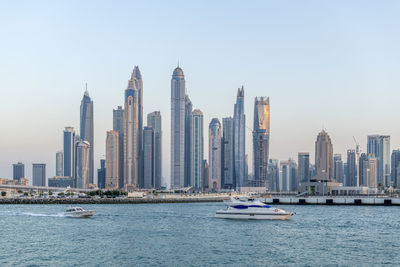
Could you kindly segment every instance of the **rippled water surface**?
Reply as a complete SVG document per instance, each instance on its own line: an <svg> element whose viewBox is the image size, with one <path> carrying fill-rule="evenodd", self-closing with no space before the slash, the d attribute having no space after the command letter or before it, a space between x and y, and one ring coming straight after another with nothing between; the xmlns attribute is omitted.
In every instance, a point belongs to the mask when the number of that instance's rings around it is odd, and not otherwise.
<svg viewBox="0 0 400 267"><path fill-rule="evenodd" d="M62 215L67 206L61 205L0 205L0 266L71 266L75 265L92 266L141 266L145 265L194 266L222 265L283 266L348 265L354 266L385 265L400 266L400 207L286 206L287 211L296 209L297 214L288 221L250 221L215 219L214 214L217 209L224 207L223 203L198 203L192 204L95 205L84 205L85 209L94 209L98 212L92 219L81 219L67 218Z"/></svg>

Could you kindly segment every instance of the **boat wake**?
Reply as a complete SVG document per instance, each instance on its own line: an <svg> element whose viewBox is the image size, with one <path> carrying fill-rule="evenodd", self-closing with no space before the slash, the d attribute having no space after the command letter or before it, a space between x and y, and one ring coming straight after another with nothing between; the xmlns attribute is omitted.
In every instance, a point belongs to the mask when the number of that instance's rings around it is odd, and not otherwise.
<svg viewBox="0 0 400 267"><path fill-rule="evenodd" d="M55 214L44 214L28 212L9 211L0 211L0 217L5 216L24 216L41 217L66 217L64 212L59 213Z"/></svg>

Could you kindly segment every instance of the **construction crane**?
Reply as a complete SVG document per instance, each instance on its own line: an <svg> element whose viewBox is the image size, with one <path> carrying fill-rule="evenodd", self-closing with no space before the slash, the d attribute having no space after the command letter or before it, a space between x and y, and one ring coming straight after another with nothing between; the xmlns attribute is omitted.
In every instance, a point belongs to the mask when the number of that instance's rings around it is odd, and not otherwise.
<svg viewBox="0 0 400 267"><path fill-rule="evenodd" d="M359 160L361 152L361 149L359 144L354 136L353 135L353 139L356 145L356 166L357 170L356 185L357 187L360 186L360 175L359 164Z"/></svg>

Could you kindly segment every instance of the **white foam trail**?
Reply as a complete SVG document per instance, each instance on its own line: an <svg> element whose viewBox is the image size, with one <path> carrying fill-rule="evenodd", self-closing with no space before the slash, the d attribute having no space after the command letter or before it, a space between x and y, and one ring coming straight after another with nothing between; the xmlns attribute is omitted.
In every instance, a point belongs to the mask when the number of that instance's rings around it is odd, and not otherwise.
<svg viewBox="0 0 400 267"><path fill-rule="evenodd" d="M0 211L0 216L25 216L42 217L65 217L65 215L62 211L62 213L52 214L44 214L27 212L23 212L7 211Z"/></svg>

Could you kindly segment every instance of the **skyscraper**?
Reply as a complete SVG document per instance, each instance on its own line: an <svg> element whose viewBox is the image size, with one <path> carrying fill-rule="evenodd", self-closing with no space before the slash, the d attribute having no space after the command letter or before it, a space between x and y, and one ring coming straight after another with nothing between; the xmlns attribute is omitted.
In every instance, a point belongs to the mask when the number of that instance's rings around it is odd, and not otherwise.
<svg viewBox="0 0 400 267"><path fill-rule="evenodd" d="M235 189L234 172L234 145L233 147L234 139L234 122L232 117L222 118L223 124L222 150L222 187L226 189Z"/></svg>
<svg viewBox="0 0 400 267"><path fill-rule="evenodd" d="M279 184L280 176L279 160L277 159L269 159L268 169L269 181L268 180L269 187L269 191L274 191L276 192L280 190Z"/></svg>
<svg viewBox="0 0 400 267"><path fill-rule="evenodd" d="M89 171L89 183L94 184L94 121L93 106L93 102L90 97L86 86L86 90L82 99L80 107L80 138L84 141L89 142L90 146Z"/></svg>
<svg viewBox="0 0 400 267"><path fill-rule="evenodd" d="M140 75L139 70L135 67L134 71L131 78L128 82L128 85L125 91L124 116L124 186L131 185L137 188L139 187L138 170L139 162L138 162L141 149L139 145L139 136L141 136L141 133L139 129L139 91L138 87L141 81L136 79L137 76Z"/></svg>
<svg viewBox="0 0 400 267"><path fill-rule="evenodd" d="M100 169L97 169L98 181L98 187L102 189L104 189L106 184L106 174L105 161L106 160L102 159L100 161Z"/></svg>
<svg viewBox="0 0 400 267"><path fill-rule="evenodd" d="M386 187L390 186L390 170L391 172L390 163L390 136L380 135L369 135L367 138L367 151L368 155L370 154L374 155L377 161L377 185L379 186Z"/></svg>
<svg viewBox="0 0 400 267"><path fill-rule="evenodd" d="M185 101L186 91L184 75L182 69L178 66L174 71L172 76L171 83L171 188L178 188L184 186L185 178L184 180L185 170Z"/></svg>
<svg viewBox="0 0 400 267"><path fill-rule="evenodd" d="M289 186L290 182L289 177L290 177L289 166L289 162L287 161L280 161L280 172L279 191L282 192L289 192Z"/></svg>
<svg viewBox="0 0 400 267"><path fill-rule="evenodd" d="M323 181L330 181L333 176L333 148L331 140L327 132L326 133L323 129L318 135L315 145L315 157L316 179Z"/></svg>
<svg viewBox="0 0 400 267"><path fill-rule="evenodd" d="M56 176L62 176L64 175L63 168L63 153L62 151L58 151L56 154Z"/></svg>
<svg viewBox="0 0 400 267"><path fill-rule="evenodd" d="M146 126L148 127L144 127L143 134L143 188L148 189L154 188L155 186L155 137L154 130L152 127Z"/></svg>
<svg viewBox="0 0 400 267"><path fill-rule="evenodd" d="M147 115L147 126L151 126L154 130L155 140L155 187L156 189L160 189L162 185L162 120L160 111L155 111Z"/></svg>
<svg viewBox="0 0 400 267"><path fill-rule="evenodd" d="M341 156L341 154L334 154L334 161L333 165L334 171L333 177L335 181L339 183L343 183L344 181L344 173L343 162Z"/></svg>
<svg viewBox="0 0 400 267"><path fill-rule="evenodd" d="M236 102L234 106L234 167L234 172L236 184L236 187L240 187L244 185L245 180L247 180L247 177L245 177L245 130L246 124L245 126L244 101L244 89L242 85L242 88L238 88Z"/></svg>
<svg viewBox="0 0 400 267"><path fill-rule="evenodd" d="M358 161L359 177L359 185L362 186L366 186L368 185L367 178L368 162L368 158L366 154L365 153L361 153L361 154Z"/></svg>
<svg viewBox="0 0 400 267"><path fill-rule="evenodd" d="M32 175L32 185L35 186L46 186L46 164L33 164Z"/></svg>
<svg viewBox="0 0 400 267"><path fill-rule="evenodd" d="M86 141L79 141L76 145L76 163L75 180L75 184L77 188L89 189L90 180L89 176L90 166L90 143Z"/></svg>
<svg viewBox="0 0 400 267"><path fill-rule="evenodd" d="M391 179L392 183L394 186L399 187L400 183L400 150L394 150L392 151L391 160Z"/></svg>
<svg viewBox="0 0 400 267"><path fill-rule="evenodd" d="M374 155L373 154L369 154L368 157L368 167L366 171L367 175L367 186L371 188L376 188L378 185L378 174L377 170L378 162Z"/></svg>
<svg viewBox="0 0 400 267"><path fill-rule="evenodd" d="M299 185L297 173L297 165L295 161L296 160L290 159L288 160L289 174L289 191L292 192L298 192Z"/></svg>
<svg viewBox="0 0 400 267"><path fill-rule="evenodd" d="M194 186L191 182L191 152L190 154L191 148L191 136L192 138L191 129L191 118L193 107L192 103L188 95L186 95L185 98L185 175L184 173L185 180L184 185L187 186Z"/></svg>
<svg viewBox="0 0 400 267"><path fill-rule="evenodd" d="M139 186L143 184L143 82L141 73L138 66L135 66L131 76L131 80L134 81L137 92L137 113L138 111L137 120L137 150L136 154L137 160L136 158L137 164L137 182Z"/></svg>
<svg viewBox="0 0 400 267"><path fill-rule="evenodd" d="M348 150L347 151L347 172L346 179L344 185L347 186L357 186L357 174L356 157L356 153L354 149L350 149Z"/></svg>
<svg viewBox="0 0 400 267"><path fill-rule="evenodd" d="M308 152L299 152L298 155L298 178L300 183L309 182L310 178L309 173L310 175L309 167L310 163L309 159L310 157Z"/></svg>
<svg viewBox="0 0 400 267"><path fill-rule="evenodd" d="M119 144L118 148L119 156L119 172L118 170L119 176L119 186L121 189L124 185L124 111L122 108L122 106L118 106L117 109L113 109L113 131L117 131L119 135L118 136Z"/></svg>
<svg viewBox="0 0 400 267"><path fill-rule="evenodd" d="M24 164L20 162L16 163L18 164L13 164L13 180L19 180L21 178L25 178L25 174L24 169L25 171Z"/></svg>
<svg viewBox="0 0 400 267"><path fill-rule="evenodd" d="M208 183L210 191L218 191L221 187L221 162L222 148L221 150L222 131L220 122L217 118L213 118L209 125L209 183Z"/></svg>
<svg viewBox="0 0 400 267"><path fill-rule="evenodd" d="M253 149L254 157L253 155L254 167L254 180L256 186L265 186L267 179L268 167L269 147L270 125L270 113L269 98L262 97L258 98L256 96L254 106L254 115L253 138Z"/></svg>
<svg viewBox="0 0 400 267"><path fill-rule="evenodd" d="M196 109L191 113L191 132L190 130L191 136L191 144L190 155L191 163L190 172L191 170L190 179L190 184L197 190L203 190L203 172L204 150L203 123L203 114L200 110Z"/></svg>
<svg viewBox="0 0 400 267"><path fill-rule="evenodd" d="M115 131L108 131L106 138L106 164L105 173L106 171L105 180L105 189L119 189L119 161L120 156L119 151L119 132Z"/></svg>
<svg viewBox="0 0 400 267"><path fill-rule="evenodd" d="M63 145L64 165L64 176L66 176L73 177L74 175L75 162L74 158L75 146L75 133L73 129L73 127L65 127L65 129L63 133Z"/></svg>

